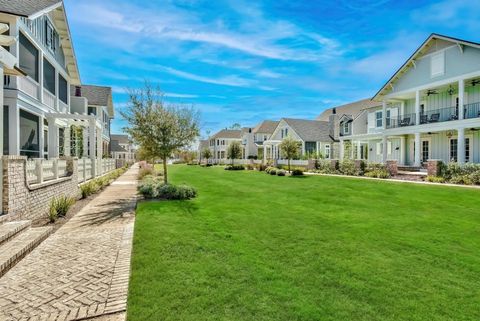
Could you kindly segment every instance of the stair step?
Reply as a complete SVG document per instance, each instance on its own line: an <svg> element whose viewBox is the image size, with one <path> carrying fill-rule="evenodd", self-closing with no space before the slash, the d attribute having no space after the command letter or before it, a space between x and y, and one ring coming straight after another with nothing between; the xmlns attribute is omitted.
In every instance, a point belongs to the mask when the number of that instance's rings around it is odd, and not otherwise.
<svg viewBox="0 0 480 321"><path fill-rule="evenodd" d="M14 221L5 223L1 225L0 226L0 245L4 243L6 241L10 239L23 230L29 227L31 222L27 220L23 220L25 221Z"/></svg>
<svg viewBox="0 0 480 321"><path fill-rule="evenodd" d="M54 227L39 227L37 228L30 228L25 231L21 233L4 244L0 246L0 277L4 274L27 254L31 251L45 239L52 231Z"/></svg>

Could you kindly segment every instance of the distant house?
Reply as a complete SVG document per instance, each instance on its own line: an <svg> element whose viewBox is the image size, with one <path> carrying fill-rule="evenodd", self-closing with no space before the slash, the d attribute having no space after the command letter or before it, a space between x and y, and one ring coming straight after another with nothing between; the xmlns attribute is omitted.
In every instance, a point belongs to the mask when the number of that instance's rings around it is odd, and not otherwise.
<svg viewBox="0 0 480 321"><path fill-rule="evenodd" d="M283 159L279 146L284 138L289 137L299 141L301 144L300 155L316 155L328 158L332 158L332 148L334 140L330 133L329 122L325 121L298 119L286 118L282 118L279 122L269 139L263 142L264 153L263 151L264 159Z"/></svg>
<svg viewBox="0 0 480 321"><path fill-rule="evenodd" d="M227 159L227 153L228 147L232 142L236 141L242 143L242 130L237 130L223 129L213 135L209 139L209 147L212 153L215 162L226 161Z"/></svg>
<svg viewBox="0 0 480 321"><path fill-rule="evenodd" d="M136 159L136 150L134 146L127 135L111 134L111 154L114 159L120 159L124 160L128 162L134 162Z"/></svg>
<svg viewBox="0 0 480 321"><path fill-rule="evenodd" d="M277 121L265 120L258 124L253 128L248 128L248 130L243 130L242 138L242 142L245 150L244 159L253 158L263 159L263 143L270 138L273 133L279 122Z"/></svg>

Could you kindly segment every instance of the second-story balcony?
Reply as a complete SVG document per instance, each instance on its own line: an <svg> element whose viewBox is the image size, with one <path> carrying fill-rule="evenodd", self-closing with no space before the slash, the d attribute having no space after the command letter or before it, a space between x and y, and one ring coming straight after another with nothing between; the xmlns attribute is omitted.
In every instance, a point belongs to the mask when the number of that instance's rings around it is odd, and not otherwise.
<svg viewBox="0 0 480 321"><path fill-rule="evenodd" d="M455 106L451 107L427 110L421 113L419 119L419 125L429 124L459 120L459 108ZM388 129L411 126L417 125L417 120L416 113L412 113L395 117L391 117L386 119L386 128ZM480 102L464 105L464 119L480 118Z"/></svg>

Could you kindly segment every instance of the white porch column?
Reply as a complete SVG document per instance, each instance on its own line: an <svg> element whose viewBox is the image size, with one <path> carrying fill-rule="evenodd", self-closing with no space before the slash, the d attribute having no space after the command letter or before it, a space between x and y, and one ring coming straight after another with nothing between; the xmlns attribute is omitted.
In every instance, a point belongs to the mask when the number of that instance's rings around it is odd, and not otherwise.
<svg viewBox="0 0 480 321"><path fill-rule="evenodd" d="M59 155L59 129L57 125L56 126L55 121L52 117L47 119L48 123L48 157L51 158L57 158Z"/></svg>
<svg viewBox="0 0 480 321"><path fill-rule="evenodd" d="M464 112L464 90L465 92L464 83L465 85L464 79L460 79L458 82L458 103L459 107L458 114L458 119L462 120L465 117Z"/></svg>
<svg viewBox="0 0 480 321"><path fill-rule="evenodd" d="M95 119L91 120L89 120L89 158L91 159L92 169L92 177L96 177L97 176L96 163L95 161L96 157L95 158L96 150L95 146L96 144L96 123Z"/></svg>
<svg viewBox="0 0 480 321"><path fill-rule="evenodd" d="M266 162L267 158L267 147L264 143L263 148L263 161Z"/></svg>
<svg viewBox="0 0 480 321"><path fill-rule="evenodd" d="M103 156L103 150L102 131L102 127L96 129L96 149L97 158L96 156L97 171L97 175L102 175L103 173L103 168L102 164Z"/></svg>
<svg viewBox="0 0 480 321"><path fill-rule="evenodd" d="M357 141L357 155L356 159L361 159L361 141Z"/></svg>
<svg viewBox="0 0 480 321"><path fill-rule="evenodd" d="M305 155L306 151L305 147L305 143L306 142L302 141L302 155Z"/></svg>
<svg viewBox="0 0 480 321"><path fill-rule="evenodd" d="M400 165L405 165L406 151L406 140L405 136L401 136L400 139Z"/></svg>
<svg viewBox="0 0 480 321"><path fill-rule="evenodd" d="M340 160L343 160L344 158L344 140L340 140L340 149L339 153L340 151L339 156Z"/></svg>
<svg viewBox="0 0 480 321"><path fill-rule="evenodd" d="M382 126L385 131L386 128L386 116L387 106L387 102L388 101L384 100L382 102Z"/></svg>
<svg viewBox="0 0 480 321"><path fill-rule="evenodd" d="M386 164L387 159L388 147L388 143L387 136L383 136L382 139L382 163L385 164Z"/></svg>
<svg viewBox="0 0 480 321"><path fill-rule="evenodd" d="M20 124L19 120L20 118L18 105L14 104L9 106L9 155L20 155Z"/></svg>
<svg viewBox="0 0 480 321"><path fill-rule="evenodd" d="M465 162L465 130L464 128L460 128L456 130L458 134L457 136L458 140L457 141L457 162L460 164L464 164Z"/></svg>
<svg viewBox="0 0 480 321"><path fill-rule="evenodd" d="M350 153L350 159L353 160L354 158L354 154L355 150L354 141L352 140L350 140L350 147L351 145L350 150L351 148Z"/></svg>
<svg viewBox="0 0 480 321"><path fill-rule="evenodd" d="M84 127L82 128L83 144L83 153L82 158L88 158L89 151L88 150L88 131L86 127ZM214 156L215 158L215 155Z"/></svg>
<svg viewBox="0 0 480 321"><path fill-rule="evenodd" d="M40 158L44 158L45 141L44 132L44 118L40 117L39 118L39 144ZM47 139L48 141L48 136Z"/></svg>
<svg viewBox="0 0 480 321"><path fill-rule="evenodd" d="M419 125L420 123L420 92L418 89L415 93L415 125Z"/></svg>
<svg viewBox="0 0 480 321"><path fill-rule="evenodd" d="M415 133L415 137L414 156L414 166L419 167L421 166L421 137L419 132Z"/></svg>
<svg viewBox="0 0 480 321"><path fill-rule="evenodd" d="M71 156L71 128L68 126L64 128L64 155L68 157L69 156Z"/></svg>

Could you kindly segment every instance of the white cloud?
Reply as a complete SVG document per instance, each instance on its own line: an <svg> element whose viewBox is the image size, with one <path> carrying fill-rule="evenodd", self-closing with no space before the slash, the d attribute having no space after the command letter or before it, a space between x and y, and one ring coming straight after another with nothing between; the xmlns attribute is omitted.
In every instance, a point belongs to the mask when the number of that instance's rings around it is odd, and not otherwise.
<svg viewBox="0 0 480 321"><path fill-rule="evenodd" d="M196 98L200 97L198 95L190 94L171 93L170 93L165 93L164 95L165 97L176 98Z"/></svg>

